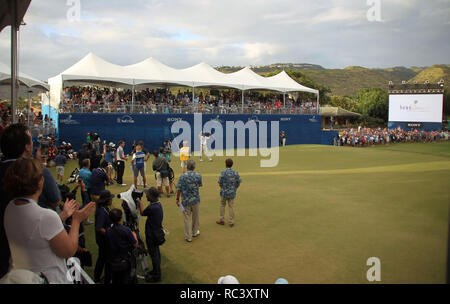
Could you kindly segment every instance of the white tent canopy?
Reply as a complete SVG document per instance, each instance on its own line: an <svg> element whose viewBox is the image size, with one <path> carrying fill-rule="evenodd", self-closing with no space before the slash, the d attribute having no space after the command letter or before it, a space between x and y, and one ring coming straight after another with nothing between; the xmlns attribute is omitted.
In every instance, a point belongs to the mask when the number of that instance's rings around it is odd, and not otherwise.
<svg viewBox="0 0 450 304"><path fill-rule="evenodd" d="M24 96L29 92L27 91L31 91L33 95L38 93L42 91L49 91L49 86L45 83L34 78L24 73L19 72L18 77L18 81L20 85L19 90L19 96ZM0 98L11 98L11 80L10 67L0 62Z"/></svg>
<svg viewBox="0 0 450 304"><path fill-rule="evenodd" d="M113 86L118 87L140 87L147 85L164 84L164 85L196 87L218 87L233 88L241 90L263 89L276 91L284 93L289 92L307 92L319 95L319 91L301 85L288 76L284 71L272 77L263 77L257 74L247 67L234 73L227 74L218 71L206 63L201 63L186 69L175 69L161 63L153 58L149 58L136 64L125 66L120 66L106 61L91 53L60 74L48 80L50 87L50 104L57 109L60 102L62 88L67 86L87 83Z"/></svg>

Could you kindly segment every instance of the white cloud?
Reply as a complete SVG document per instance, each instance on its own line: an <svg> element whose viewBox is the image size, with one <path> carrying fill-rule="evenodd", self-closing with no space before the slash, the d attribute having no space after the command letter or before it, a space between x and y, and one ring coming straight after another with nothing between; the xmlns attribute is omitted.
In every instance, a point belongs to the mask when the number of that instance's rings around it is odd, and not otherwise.
<svg viewBox="0 0 450 304"><path fill-rule="evenodd" d="M185 68L203 61L213 65L238 65L267 64L278 62L302 62L318 64L331 68L342 68L349 65L360 65L369 67L427 65L438 63L449 63L449 0L422 1L416 0L381 0L383 23L366 21L366 13L369 8L365 0L305 0L251 1L233 0L223 1L201 0L136 0L132 2L116 0L81 0L81 22L68 22L66 1L56 0L33 0L25 19L27 25L21 29L20 54L20 64L23 71L42 79L56 75L80 59L90 51L116 64L133 64L151 56L166 64L179 68ZM0 61L9 64L9 28L0 33Z"/></svg>

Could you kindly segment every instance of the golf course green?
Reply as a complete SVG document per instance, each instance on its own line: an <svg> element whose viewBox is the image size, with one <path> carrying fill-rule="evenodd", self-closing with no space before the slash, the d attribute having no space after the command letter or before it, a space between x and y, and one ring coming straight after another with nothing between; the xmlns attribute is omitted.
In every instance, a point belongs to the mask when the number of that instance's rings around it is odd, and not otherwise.
<svg viewBox="0 0 450 304"><path fill-rule="evenodd" d="M370 267L366 264L369 257L378 257L381 263L381 283L445 283L450 192L450 142L419 144L395 144L366 148L360 148L306 145L281 147L278 167L261 169L259 157L233 157L234 169L238 171L243 181L237 192L235 203L235 227L216 225L219 215L219 187L217 182L220 171L224 169L226 157L214 157L212 162L201 162L195 157L197 167L195 171L203 175L203 186L200 191L200 235L188 244L184 239L183 218L176 205L174 196L160 198L164 211L163 225L169 232L162 247L162 284L216 283L219 277L232 274L242 283L257 284L270 284L282 276L291 283L369 283L365 275ZM129 161L127 162L124 178L125 187L114 185L107 187L114 195L128 190L133 180ZM86 227L86 241L95 263L97 252L93 224ZM151 166L152 156L147 165L147 177L150 186L156 186ZM78 161L69 161L65 170L65 181L77 165ZM179 159L173 159L171 165L175 172L177 181L181 171ZM145 218L140 219L141 236L145 240L144 231ZM121 208L121 200L114 198L112 207ZM87 272L92 275L94 267L88 267ZM67 184L72 189L76 184ZM55 168L49 168L54 175Z"/></svg>

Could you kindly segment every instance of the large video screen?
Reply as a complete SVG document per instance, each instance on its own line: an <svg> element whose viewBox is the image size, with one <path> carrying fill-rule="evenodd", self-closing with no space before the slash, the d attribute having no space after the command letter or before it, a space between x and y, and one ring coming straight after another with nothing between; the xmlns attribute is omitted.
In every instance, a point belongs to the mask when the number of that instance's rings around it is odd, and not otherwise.
<svg viewBox="0 0 450 304"><path fill-rule="evenodd" d="M439 94L417 94L413 95L389 95L389 122L429 122L442 123L443 113L443 95Z"/></svg>

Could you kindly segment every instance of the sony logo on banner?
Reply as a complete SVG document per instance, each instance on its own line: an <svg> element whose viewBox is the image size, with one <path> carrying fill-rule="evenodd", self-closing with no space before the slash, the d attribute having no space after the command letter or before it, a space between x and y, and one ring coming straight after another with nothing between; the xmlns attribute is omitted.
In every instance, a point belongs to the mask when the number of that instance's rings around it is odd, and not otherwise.
<svg viewBox="0 0 450 304"><path fill-rule="evenodd" d="M59 122L63 124L73 125L77 125L81 123L77 121L72 119L72 115L67 115L69 116L65 119L60 119L60 121Z"/></svg>
<svg viewBox="0 0 450 304"><path fill-rule="evenodd" d="M406 124L408 128L423 128L423 123L419 122L407 122Z"/></svg>
<svg viewBox="0 0 450 304"><path fill-rule="evenodd" d="M126 115L120 118L117 118L117 123L122 124L132 124L136 122L132 119L132 117L128 115Z"/></svg>

